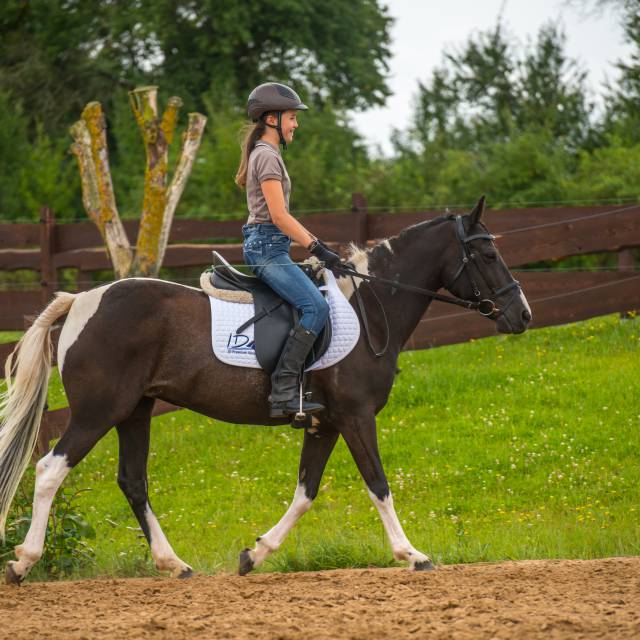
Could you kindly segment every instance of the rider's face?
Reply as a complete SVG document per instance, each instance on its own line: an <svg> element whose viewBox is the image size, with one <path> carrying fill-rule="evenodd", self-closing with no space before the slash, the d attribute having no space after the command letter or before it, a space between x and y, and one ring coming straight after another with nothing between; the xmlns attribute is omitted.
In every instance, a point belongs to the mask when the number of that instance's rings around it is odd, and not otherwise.
<svg viewBox="0 0 640 640"><path fill-rule="evenodd" d="M287 110L282 113L281 125L283 136L287 144L290 144L293 140L295 130L298 126L297 115L297 110ZM277 117L270 115L267 119L267 123L275 125L277 124Z"/></svg>
<svg viewBox="0 0 640 640"><path fill-rule="evenodd" d="M288 145L293 141L294 131L298 127L297 116L297 110L289 110L282 113L282 129L283 135Z"/></svg>

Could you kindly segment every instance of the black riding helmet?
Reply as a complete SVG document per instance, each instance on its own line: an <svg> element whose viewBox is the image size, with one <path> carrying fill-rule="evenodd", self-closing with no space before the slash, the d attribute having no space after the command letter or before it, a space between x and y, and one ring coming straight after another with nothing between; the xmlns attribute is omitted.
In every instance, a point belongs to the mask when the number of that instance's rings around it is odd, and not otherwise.
<svg viewBox="0 0 640 640"><path fill-rule="evenodd" d="M279 135L280 142L285 150L287 147L282 131L281 124L282 112L288 110L307 110L308 108L301 100L297 93L287 86L279 83L269 82L260 85L253 90L249 96L247 106L247 112L250 119L255 122L261 119L266 113L275 112L277 116L277 125L270 125L265 122L266 125L276 129Z"/></svg>

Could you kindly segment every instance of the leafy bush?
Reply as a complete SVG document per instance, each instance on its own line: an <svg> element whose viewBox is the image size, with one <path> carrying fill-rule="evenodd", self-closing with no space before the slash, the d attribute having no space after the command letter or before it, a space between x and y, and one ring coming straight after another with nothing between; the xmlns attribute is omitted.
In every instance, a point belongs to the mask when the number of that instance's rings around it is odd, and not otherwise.
<svg viewBox="0 0 640 640"><path fill-rule="evenodd" d="M78 510L77 501L80 495L89 490L81 489L79 490L60 490L52 506L47 530L42 558L37 566L39 571L50 578L67 576L80 569L94 563L94 551L87 541L95 538L95 531ZM26 487L32 487L33 473L30 473L21 484L13 503L12 512L7 524L5 541L0 543L0 559L7 560L12 558L15 546L23 542L30 525L32 514L32 507L30 497Z"/></svg>

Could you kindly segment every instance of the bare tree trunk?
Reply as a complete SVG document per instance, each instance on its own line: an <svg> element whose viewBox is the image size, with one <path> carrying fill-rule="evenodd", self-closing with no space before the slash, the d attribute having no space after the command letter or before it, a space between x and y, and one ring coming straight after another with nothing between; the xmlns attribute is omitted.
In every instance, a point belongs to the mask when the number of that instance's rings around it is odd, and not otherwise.
<svg viewBox="0 0 640 640"><path fill-rule="evenodd" d="M90 102L84 109L80 120L71 127L70 131L75 141L71 146L71 150L77 157L81 177L83 201L87 213L97 226L107 247L117 278L125 277L129 272L132 261L132 252L128 238L117 211L109 164L106 137L106 125L100 102Z"/></svg>
<svg viewBox="0 0 640 640"><path fill-rule="evenodd" d="M162 229L166 200L168 164L168 148L173 139L179 109L183 102L177 97L170 98L162 119L158 119L157 98L157 86L139 87L129 93L131 106L145 145L146 157L145 183L143 204L139 231L136 246L136 255L132 270L134 275L156 276L160 266L158 256L158 240Z"/></svg>
<svg viewBox="0 0 640 640"><path fill-rule="evenodd" d="M174 214L192 168L200 144L207 118L200 113L190 113L187 130L183 133L181 154L168 190L166 203L158 245L157 258L157 264L161 265L164 258Z"/></svg>

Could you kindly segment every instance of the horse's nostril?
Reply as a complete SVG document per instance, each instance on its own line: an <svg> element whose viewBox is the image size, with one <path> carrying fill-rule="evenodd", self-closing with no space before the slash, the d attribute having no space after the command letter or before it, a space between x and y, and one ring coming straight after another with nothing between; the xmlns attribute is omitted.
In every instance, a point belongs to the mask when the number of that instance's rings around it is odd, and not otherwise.
<svg viewBox="0 0 640 640"><path fill-rule="evenodd" d="M528 323L531 319L532 317L530 312L526 309L522 311L522 319L526 322Z"/></svg>

